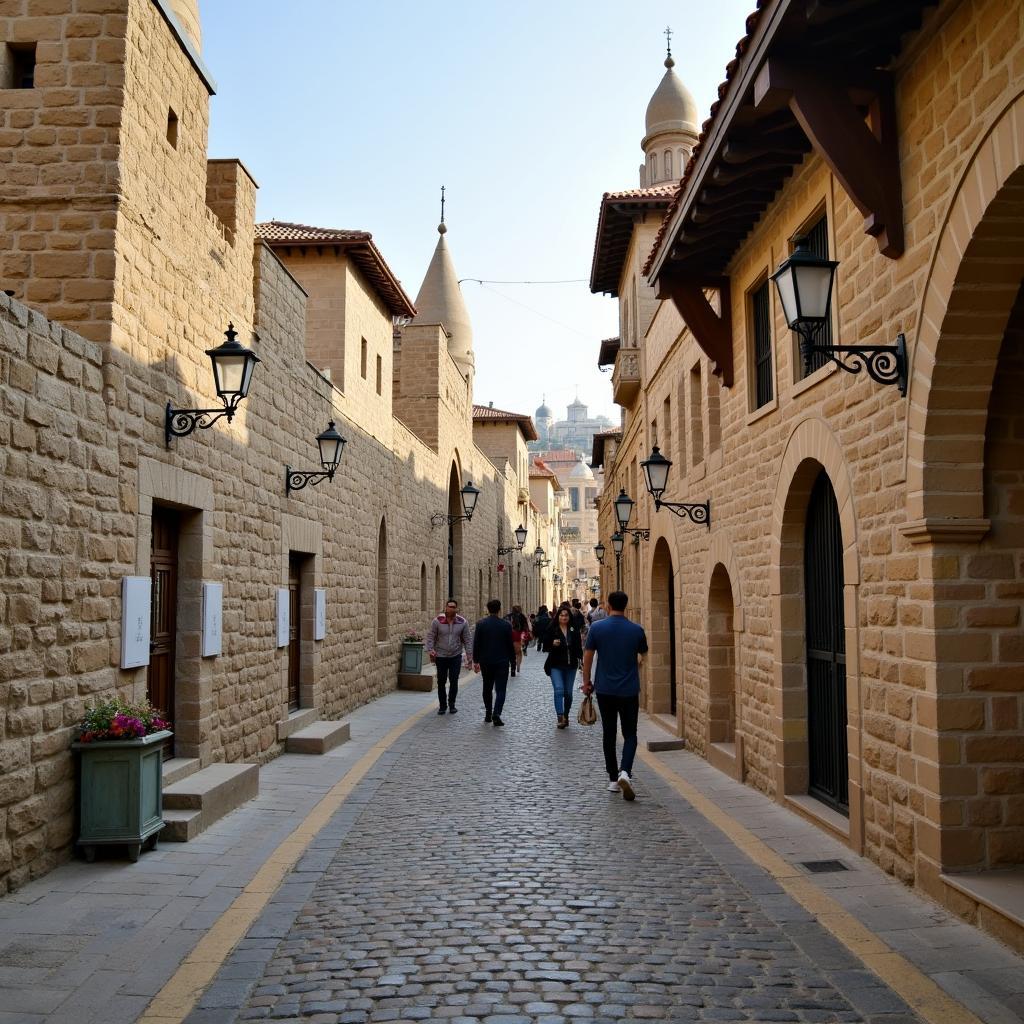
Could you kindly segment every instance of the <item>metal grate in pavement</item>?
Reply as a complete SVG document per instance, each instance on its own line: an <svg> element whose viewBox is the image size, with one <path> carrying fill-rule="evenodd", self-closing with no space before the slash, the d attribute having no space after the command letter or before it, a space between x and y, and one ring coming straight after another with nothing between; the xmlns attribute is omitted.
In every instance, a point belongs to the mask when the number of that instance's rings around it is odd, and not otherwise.
<svg viewBox="0 0 1024 1024"><path fill-rule="evenodd" d="M812 861L798 862L800 866L812 873L829 873L849 870L848 866L841 861L836 859L827 859Z"/></svg>

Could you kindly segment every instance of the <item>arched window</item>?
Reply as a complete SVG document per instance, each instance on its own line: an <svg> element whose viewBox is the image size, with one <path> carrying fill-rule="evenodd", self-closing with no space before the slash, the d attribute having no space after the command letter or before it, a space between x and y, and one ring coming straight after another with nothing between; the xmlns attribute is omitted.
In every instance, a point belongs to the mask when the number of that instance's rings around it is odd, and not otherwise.
<svg viewBox="0 0 1024 1024"><path fill-rule="evenodd" d="M664 153L664 175L666 179L671 178L673 173L672 168L672 155L671 151L667 150Z"/></svg>
<svg viewBox="0 0 1024 1024"><path fill-rule="evenodd" d="M443 611L442 582L440 565L435 565L434 592L434 608L435 612Z"/></svg>
<svg viewBox="0 0 1024 1024"><path fill-rule="evenodd" d="M421 563L420 584L420 612L424 614L427 610L428 595L427 597L427 572L425 563Z"/></svg>
<svg viewBox="0 0 1024 1024"><path fill-rule="evenodd" d="M382 519L379 531L377 558L377 641L382 642L388 640L389 582L386 522Z"/></svg>

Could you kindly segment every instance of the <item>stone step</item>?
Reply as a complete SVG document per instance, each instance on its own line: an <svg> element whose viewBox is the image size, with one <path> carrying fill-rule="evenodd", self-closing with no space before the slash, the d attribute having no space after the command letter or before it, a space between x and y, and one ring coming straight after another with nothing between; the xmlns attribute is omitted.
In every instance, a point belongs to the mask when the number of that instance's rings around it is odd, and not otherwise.
<svg viewBox="0 0 1024 1024"><path fill-rule="evenodd" d="M319 716L316 708L302 708L289 712L287 719L278 722L276 728L278 741L283 741L296 732L315 722Z"/></svg>
<svg viewBox="0 0 1024 1024"><path fill-rule="evenodd" d="M650 740L646 741L646 747L649 752L659 752L681 750L685 750L685 740L680 738L674 739Z"/></svg>
<svg viewBox="0 0 1024 1024"><path fill-rule="evenodd" d="M169 841L187 841L206 829L222 817L258 794L259 782L259 769L256 764L213 764L165 788L163 792L164 821L168 823L160 837Z"/></svg>
<svg viewBox="0 0 1024 1024"><path fill-rule="evenodd" d="M432 675L409 673L399 673L398 678L398 689L421 692L431 692L435 688L436 682L436 677Z"/></svg>
<svg viewBox="0 0 1024 1024"><path fill-rule="evenodd" d="M350 740L350 724L346 722L319 720L293 733L286 738L286 750L290 753L321 755Z"/></svg>
<svg viewBox="0 0 1024 1024"><path fill-rule="evenodd" d="M173 757L164 760L162 766L162 773L163 787L166 788L194 774L200 770L201 764L199 758Z"/></svg>

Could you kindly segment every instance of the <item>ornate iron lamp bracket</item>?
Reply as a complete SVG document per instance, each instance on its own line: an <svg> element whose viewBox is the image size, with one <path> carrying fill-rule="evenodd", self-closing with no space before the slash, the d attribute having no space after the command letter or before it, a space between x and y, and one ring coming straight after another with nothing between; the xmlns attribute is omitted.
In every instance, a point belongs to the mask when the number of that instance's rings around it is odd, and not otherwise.
<svg viewBox="0 0 1024 1024"><path fill-rule="evenodd" d="M209 409L175 409L169 400L165 409L165 446L169 448L172 437L186 437L197 429L208 429L219 419L225 417L230 423L238 407L237 398L225 407Z"/></svg>
<svg viewBox="0 0 1024 1024"><path fill-rule="evenodd" d="M332 480L336 470L323 470L305 471L293 470L291 466L286 466L286 494L303 489L308 485L314 486L325 480Z"/></svg>
<svg viewBox="0 0 1024 1024"><path fill-rule="evenodd" d="M436 512L430 516L431 527L434 528L445 525L450 526L461 521L469 521L470 517L465 515L459 515L440 512Z"/></svg>
<svg viewBox="0 0 1024 1024"><path fill-rule="evenodd" d="M814 343L812 334L801 332L801 350L806 374L812 371L812 357L816 354L825 355L846 372L857 374L863 369L876 382L883 385L896 384L901 396L906 396L908 385L908 365L905 335L900 332L894 345L819 345Z"/></svg>
<svg viewBox="0 0 1024 1024"><path fill-rule="evenodd" d="M666 508L679 518L689 518L694 524L707 526L710 531L711 520L710 515L710 501L703 503L670 502L655 499L655 511L663 507Z"/></svg>

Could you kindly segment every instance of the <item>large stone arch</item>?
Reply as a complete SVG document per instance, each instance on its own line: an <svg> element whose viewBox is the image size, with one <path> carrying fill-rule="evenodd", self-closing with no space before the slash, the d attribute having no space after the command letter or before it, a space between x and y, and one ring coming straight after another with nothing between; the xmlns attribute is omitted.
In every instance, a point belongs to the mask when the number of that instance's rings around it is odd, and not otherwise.
<svg viewBox="0 0 1024 1024"><path fill-rule="evenodd" d="M941 228L926 281L912 354L907 443L907 536L916 541L977 539L986 532L983 485L984 446L988 403L1001 342L1024 272L1024 186L1024 137L1017 126L1024 122L1024 96L1022 92L996 116L963 172Z"/></svg>
<svg viewBox="0 0 1024 1024"><path fill-rule="evenodd" d="M776 746L775 797L828 828L858 851L863 846L863 815L861 745L861 715L857 591L860 580L857 530L852 481L840 444L825 420L812 415L798 422L788 440L778 474L772 512L770 573L773 620L775 690L772 720ZM847 727L849 778L849 821L827 812L806 796L808 787L807 694L803 563L805 515L813 484L823 469L828 475L837 501L842 539L846 662L847 670Z"/></svg>
<svg viewBox="0 0 1024 1024"><path fill-rule="evenodd" d="M647 660L647 708L654 713L672 715L672 689L675 688L677 730L681 730L683 721L681 692L682 634L680 627L682 619L681 595L679 585L679 564L671 535L652 536L648 569L649 593L647 597L649 612L650 638L650 654ZM668 598L669 587L673 593L674 624L671 620ZM673 678L672 665L672 636L674 632L675 673Z"/></svg>

